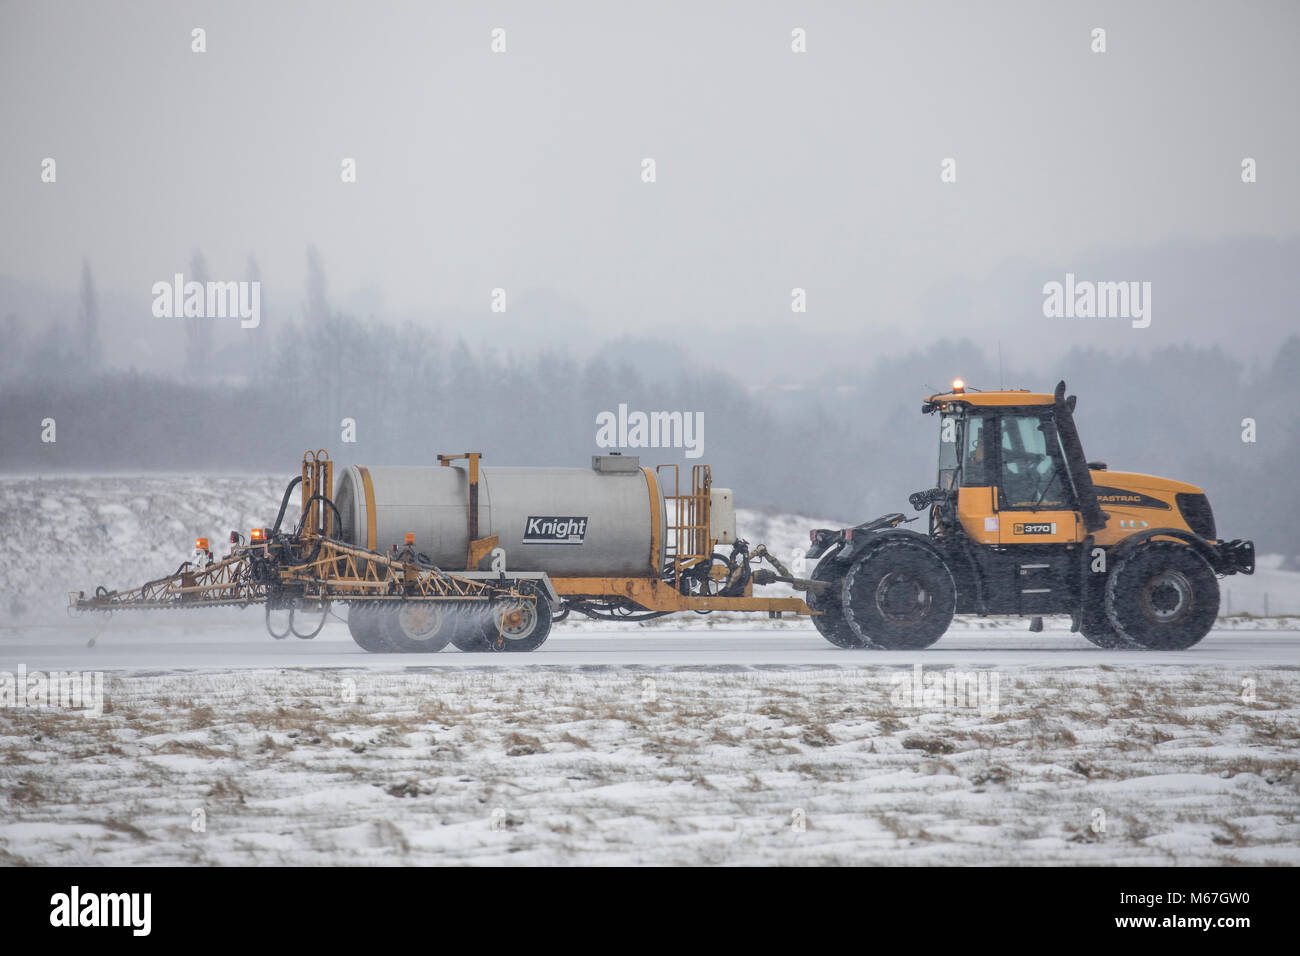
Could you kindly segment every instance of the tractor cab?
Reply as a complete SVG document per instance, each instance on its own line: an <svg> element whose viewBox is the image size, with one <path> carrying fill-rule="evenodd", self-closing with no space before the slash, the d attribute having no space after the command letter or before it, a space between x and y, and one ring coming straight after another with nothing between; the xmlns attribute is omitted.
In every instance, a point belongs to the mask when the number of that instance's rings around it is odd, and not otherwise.
<svg viewBox="0 0 1300 956"><path fill-rule="evenodd" d="M1089 531L1104 524L1073 423L1072 402L1063 396L1019 390L969 391L959 379L950 392L929 397L922 410L940 415L939 469L936 500L939 521L957 522L972 541L993 545L1034 544L1068 544L1081 542Z"/></svg>

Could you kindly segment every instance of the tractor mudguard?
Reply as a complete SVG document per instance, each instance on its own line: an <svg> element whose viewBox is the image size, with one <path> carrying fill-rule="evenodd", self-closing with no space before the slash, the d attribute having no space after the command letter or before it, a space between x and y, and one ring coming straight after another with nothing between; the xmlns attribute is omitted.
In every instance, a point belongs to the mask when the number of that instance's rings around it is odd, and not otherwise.
<svg viewBox="0 0 1300 956"><path fill-rule="evenodd" d="M806 558L814 560L820 558L829 551L843 544L843 530L825 529L814 529L811 536L812 543L805 553Z"/></svg>
<svg viewBox="0 0 1300 956"><path fill-rule="evenodd" d="M864 539L872 534L882 531L895 529L899 523L913 519L908 519L901 513L890 513L851 528L841 529L814 529L811 535L812 542L805 555L809 559L817 559L838 547L844 546L850 554L858 550L853 545L854 539L859 536ZM848 560L840 555L836 560Z"/></svg>
<svg viewBox="0 0 1300 956"><path fill-rule="evenodd" d="M837 563L849 564L858 556L883 539L904 537L914 541L944 560L943 554L936 548L928 535L906 529L894 527L885 528L849 529L854 533L846 536L844 546L834 559Z"/></svg>
<svg viewBox="0 0 1300 956"><path fill-rule="evenodd" d="M1218 573L1233 573L1222 569L1225 563L1218 548L1202 537L1186 530L1169 528L1150 528L1130 536L1122 541L1115 549L1114 558L1117 561L1131 555L1142 545L1153 538L1172 538L1182 541L1199 553Z"/></svg>

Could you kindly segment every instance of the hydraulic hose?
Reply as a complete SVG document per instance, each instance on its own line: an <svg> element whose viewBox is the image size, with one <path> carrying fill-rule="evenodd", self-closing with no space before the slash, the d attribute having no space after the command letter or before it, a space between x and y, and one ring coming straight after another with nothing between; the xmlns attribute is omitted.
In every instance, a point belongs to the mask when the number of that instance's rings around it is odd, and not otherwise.
<svg viewBox="0 0 1300 956"><path fill-rule="evenodd" d="M332 511L338 527L342 527L341 515L338 508L331 499L319 494L314 494L308 500L293 535L295 539L299 537L314 503L323 501ZM300 557L292 554L292 550L290 546L290 555L297 564L308 564L315 560L321 549L323 536L317 536L313 548L309 554Z"/></svg>
<svg viewBox="0 0 1300 956"><path fill-rule="evenodd" d="M300 534L305 524L307 516L311 509L312 504L316 502L324 502L332 511L338 528L342 529L341 513L333 501L325 496L319 494L315 494L310 497L306 503L299 521L294 533L296 536Z"/></svg>
<svg viewBox="0 0 1300 956"><path fill-rule="evenodd" d="M302 479L301 475L293 478L288 485L284 493L277 517L270 536L273 538L279 533L283 519L287 509L291 493L297 485L301 483Z"/></svg>

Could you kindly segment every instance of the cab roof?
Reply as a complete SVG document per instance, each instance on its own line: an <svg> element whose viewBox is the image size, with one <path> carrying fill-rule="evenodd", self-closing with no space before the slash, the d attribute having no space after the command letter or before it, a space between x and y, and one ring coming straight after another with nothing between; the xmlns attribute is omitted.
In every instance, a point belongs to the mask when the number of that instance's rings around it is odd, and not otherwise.
<svg viewBox="0 0 1300 956"><path fill-rule="evenodd" d="M1025 389L1001 389L982 391L967 388L959 392L950 391L929 396L923 404L923 410L929 412L955 405L965 405L973 407L1046 406L1054 405L1054 396L1050 394L1031 392Z"/></svg>

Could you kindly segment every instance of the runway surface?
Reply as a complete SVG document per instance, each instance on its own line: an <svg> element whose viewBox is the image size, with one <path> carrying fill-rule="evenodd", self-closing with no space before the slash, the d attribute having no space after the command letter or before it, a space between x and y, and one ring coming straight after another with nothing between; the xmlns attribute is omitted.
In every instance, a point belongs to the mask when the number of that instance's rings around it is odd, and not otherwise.
<svg viewBox="0 0 1300 956"><path fill-rule="evenodd" d="M98 670L126 672L258 668L353 668L402 671L413 668L764 667L847 667L911 665L981 667L1009 666L1140 667L1149 665L1300 666L1300 630L1215 630L1193 649L1177 652L1102 650L1064 629L1030 633L1022 627L953 629L933 647L922 651L846 651L830 646L809 625L777 623L775 627L639 627L624 625L557 625L546 645L531 654L462 653L451 646L436 654L369 654L353 644L344 623L332 620L315 640L273 640L263 631L260 614L217 624L155 623L123 616L104 624L83 620L61 625L0 627L0 671Z"/></svg>

